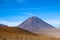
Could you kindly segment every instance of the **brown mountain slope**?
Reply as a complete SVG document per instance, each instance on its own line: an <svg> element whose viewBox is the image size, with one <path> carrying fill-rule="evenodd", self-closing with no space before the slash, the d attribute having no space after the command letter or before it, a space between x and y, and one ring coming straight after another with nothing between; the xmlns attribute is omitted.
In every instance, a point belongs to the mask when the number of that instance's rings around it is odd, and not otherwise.
<svg viewBox="0 0 60 40"><path fill-rule="evenodd" d="M43 34L37 35L35 34L27 31L19 28L7 27L0 27L0 40L60 40L59 38L57 39L58 38L53 38L46 35L41 35Z"/></svg>
<svg viewBox="0 0 60 40"><path fill-rule="evenodd" d="M4 32L13 33L23 34L23 32L26 36L27 33L27 35L31 34L32 35L36 35L36 34L29 32L29 31L18 28L14 27L0 27L0 32Z"/></svg>

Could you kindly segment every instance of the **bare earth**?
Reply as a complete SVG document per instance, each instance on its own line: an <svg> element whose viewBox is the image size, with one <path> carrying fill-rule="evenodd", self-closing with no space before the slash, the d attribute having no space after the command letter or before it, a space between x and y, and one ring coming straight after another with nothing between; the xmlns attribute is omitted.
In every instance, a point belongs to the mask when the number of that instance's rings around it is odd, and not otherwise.
<svg viewBox="0 0 60 40"><path fill-rule="evenodd" d="M60 38L57 38L51 37L47 35L39 34L40 35L32 33L28 31L18 28L8 27L0 27L0 40L60 40Z"/></svg>

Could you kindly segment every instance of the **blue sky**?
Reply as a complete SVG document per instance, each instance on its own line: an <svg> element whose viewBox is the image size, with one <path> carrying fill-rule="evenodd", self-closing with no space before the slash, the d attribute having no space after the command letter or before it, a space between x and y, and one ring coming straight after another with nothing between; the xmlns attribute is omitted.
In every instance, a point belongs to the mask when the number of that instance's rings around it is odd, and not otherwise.
<svg viewBox="0 0 60 40"><path fill-rule="evenodd" d="M18 25L22 22L28 18L32 16L36 16L40 18L46 22L56 27L60 27L60 0L0 0L0 24L5 24L10 26L14 26Z"/></svg>

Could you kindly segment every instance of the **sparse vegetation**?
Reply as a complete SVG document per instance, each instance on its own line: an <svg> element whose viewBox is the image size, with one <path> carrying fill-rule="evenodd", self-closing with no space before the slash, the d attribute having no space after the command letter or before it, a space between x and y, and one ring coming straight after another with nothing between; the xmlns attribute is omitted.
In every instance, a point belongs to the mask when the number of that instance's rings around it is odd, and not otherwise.
<svg viewBox="0 0 60 40"><path fill-rule="evenodd" d="M44 35L40 34L42 35L37 35L33 33L29 32L28 31L16 28L3 27L0 27L0 40L60 40L60 38L57 38L51 37L47 35Z"/></svg>

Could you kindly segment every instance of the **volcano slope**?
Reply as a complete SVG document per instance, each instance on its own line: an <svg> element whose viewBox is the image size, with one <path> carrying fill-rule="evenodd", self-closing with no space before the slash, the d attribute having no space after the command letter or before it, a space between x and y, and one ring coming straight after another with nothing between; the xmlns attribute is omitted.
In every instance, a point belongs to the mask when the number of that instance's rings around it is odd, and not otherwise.
<svg viewBox="0 0 60 40"><path fill-rule="evenodd" d="M33 16L29 18L17 26L19 28L25 29L31 32L38 31L46 29L56 28L55 27L47 23L41 19L35 16Z"/></svg>
<svg viewBox="0 0 60 40"><path fill-rule="evenodd" d="M49 29L38 31L34 32L37 34L44 34L56 37L56 38L60 38L60 28L51 28L53 29Z"/></svg>
<svg viewBox="0 0 60 40"><path fill-rule="evenodd" d="M18 28L12 27L0 27L0 40L60 40L60 38L54 38L47 35L39 34L40 35L32 33L28 31Z"/></svg>

